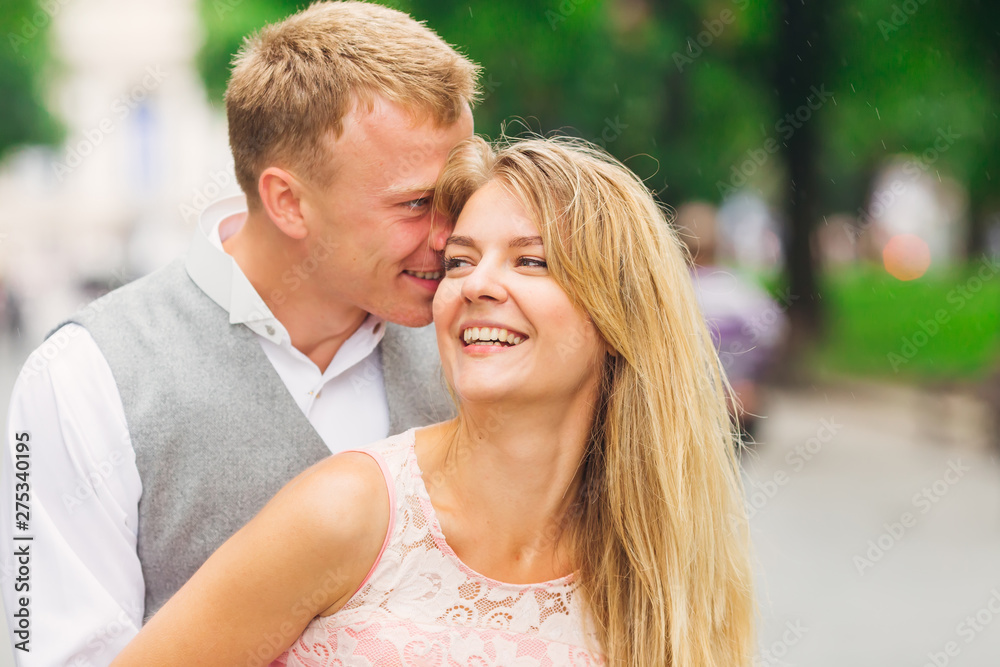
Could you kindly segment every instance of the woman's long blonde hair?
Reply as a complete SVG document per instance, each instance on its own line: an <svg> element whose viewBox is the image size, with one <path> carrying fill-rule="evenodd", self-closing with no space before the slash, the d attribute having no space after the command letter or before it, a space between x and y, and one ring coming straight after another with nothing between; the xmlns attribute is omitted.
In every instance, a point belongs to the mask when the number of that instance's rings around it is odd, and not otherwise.
<svg viewBox="0 0 1000 667"><path fill-rule="evenodd" d="M621 163L594 146L578 140L558 138L511 141L498 149L475 137L455 148L435 191L438 208L455 219L471 195L488 182L500 183L523 204L539 227L551 275L590 318L614 352L606 356L600 400L583 466L583 482L571 526L581 585L608 665L730 667L749 665L755 648L755 608L747 522L736 451L739 442L731 426L718 356L697 305L681 243L644 183Z"/></svg>

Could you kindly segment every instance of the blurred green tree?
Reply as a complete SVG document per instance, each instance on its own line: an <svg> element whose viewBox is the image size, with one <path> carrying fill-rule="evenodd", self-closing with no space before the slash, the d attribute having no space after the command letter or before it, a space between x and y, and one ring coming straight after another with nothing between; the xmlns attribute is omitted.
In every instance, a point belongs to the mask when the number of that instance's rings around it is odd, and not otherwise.
<svg viewBox="0 0 1000 667"><path fill-rule="evenodd" d="M987 104L982 114L980 123L974 131L981 148L972 159L968 183L970 189L972 230L969 246L970 256L983 250L985 226L989 219L1000 224L1000 116L997 111L1000 106L1000 4L987 0L972 0L955 6L960 30L969 38L960 43L966 47L963 53L965 66L982 73L983 96Z"/></svg>
<svg viewBox="0 0 1000 667"><path fill-rule="evenodd" d="M805 339L820 329L822 307L810 239L815 226L836 211L865 217L873 173L887 160L902 153L920 156L944 133L954 140L927 165L927 173L953 176L969 188L974 221L980 222L997 208L998 146L997 109L1000 104L1000 65L997 52L1000 7L986 0L976 0L956 6L912 0L847 0L841 3L794 0L518 0L388 0L384 2L424 21L483 66L484 99L476 111L477 132L496 138L505 122L509 133L562 131L596 141L631 166L668 206L694 198L717 201L745 187L759 192L785 224L786 282L797 296L790 315ZM231 57L245 34L304 5L286 0L201 0L208 33L201 64L213 99L220 100Z"/></svg>
<svg viewBox="0 0 1000 667"><path fill-rule="evenodd" d="M0 105L0 155L17 146L36 143L53 143L60 138L60 129L43 102L44 92L42 86L44 74L49 68L47 33L52 17L36 0L4 0L4 10L0 14L0 32L5 42L0 51Z"/></svg>
<svg viewBox="0 0 1000 667"><path fill-rule="evenodd" d="M199 55L199 67L207 89L211 103L218 107L221 103L229 75L231 60L242 44L245 37L251 35L267 23L278 20L310 4L291 0L200 0L200 13L207 36Z"/></svg>

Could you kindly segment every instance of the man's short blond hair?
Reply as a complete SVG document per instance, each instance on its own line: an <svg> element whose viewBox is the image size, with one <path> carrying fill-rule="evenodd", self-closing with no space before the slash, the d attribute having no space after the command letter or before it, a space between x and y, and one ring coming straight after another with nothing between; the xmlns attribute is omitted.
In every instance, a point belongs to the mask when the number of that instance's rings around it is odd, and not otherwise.
<svg viewBox="0 0 1000 667"><path fill-rule="evenodd" d="M328 184L333 174L328 137L340 137L344 118L356 104L369 111L380 96L442 126L452 125L476 98L479 67L457 51L427 27L403 12L364 2L318 2L280 22L267 26L246 40L235 59L225 98L231 147L237 179L251 206L258 202L257 181L261 172L272 163L292 169L312 182Z"/></svg>

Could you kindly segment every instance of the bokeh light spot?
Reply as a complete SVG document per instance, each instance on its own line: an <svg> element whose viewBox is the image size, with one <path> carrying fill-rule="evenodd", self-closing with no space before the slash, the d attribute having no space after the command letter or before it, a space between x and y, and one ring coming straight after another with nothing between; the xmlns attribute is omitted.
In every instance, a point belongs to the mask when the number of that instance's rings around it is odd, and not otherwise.
<svg viewBox="0 0 1000 667"><path fill-rule="evenodd" d="M931 263L931 258L928 244L921 237L911 234L901 234L892 237L885 246L882 253L884 266L887 272L894 277L902 281L914 280L924 275Z"/></svg>

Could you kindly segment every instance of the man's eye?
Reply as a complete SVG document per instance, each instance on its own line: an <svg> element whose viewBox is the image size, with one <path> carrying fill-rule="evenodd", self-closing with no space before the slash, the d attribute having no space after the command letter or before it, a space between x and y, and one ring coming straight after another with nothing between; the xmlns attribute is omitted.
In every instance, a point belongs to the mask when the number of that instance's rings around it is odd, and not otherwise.
<svg viewBox="0 0 1000 667"><path fill-rule="evenodd" d="M431 197L428 196L417 199L411 200L402 204L406 208L413 211L418 211L428 207L431 201Z"/></svg>

